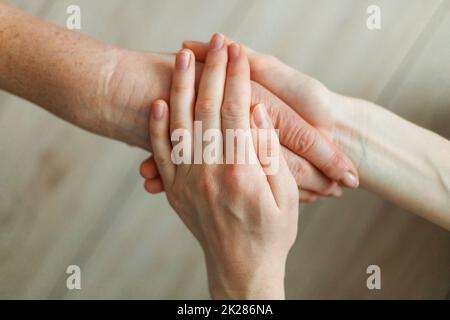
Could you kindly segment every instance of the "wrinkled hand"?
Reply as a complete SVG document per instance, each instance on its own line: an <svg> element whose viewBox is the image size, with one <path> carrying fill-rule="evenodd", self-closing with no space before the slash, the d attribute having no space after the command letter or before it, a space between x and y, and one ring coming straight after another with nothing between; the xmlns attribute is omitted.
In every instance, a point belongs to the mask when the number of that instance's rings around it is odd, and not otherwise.
<svg viewBox="0 0 450 320"><path fill-rule="evenodd" d="M193 137L193 120L202 122L203 133L210 128L221 131L224 138L223 157L227 157L228 152L235 153L243 150L228 150L225 130L249 130L250 126L269 130L276 135L264 105L259 104L250 111L251 97L250 70L245 50L236 44L228 46L215 37L212 41L200 82L197 96L195 100L195 58L189 50L184 49L177 55L176 68L173 75L172 90L170 97L170 112L167 104L161 99L152 104L149 128L156 166L169 202L189 229L202 245L205 255L211 294L214 298L263 299L275 299L284 298L284 271L287 255L296 237L298 213L298 195L295 180L280 152L279 169L272 175L261 174L264 168L258 160L256 164L192 164L193 155L190 162L175 165L172 160L172 146L168 135L181 128ZM260 151L255 150L258 141L252 140L245 146L260 159ZM280 148L276 138L276 145L271 145L272 151ZM191 138L190 146L196 145Z"/></svg>
<svg viewBox="0 0 450 320"><path fill-rule="evenodd" d="M356 188L359 184L358 173L349 158L332 145L330 141L335 141L333 115L334 110L331 105L330 98L331 94L323 84L284 64L276 58L272 56L258 53L246 47L249 56L251 71L251 78L277 96L288 105L308 123L299 127L294 124L299 119L283 119L279 125L281 142L292 151L308 160L329 178L339 182L344 186ZM193 51L198 61L203 61L208 47L206 43L191 41L185 41L182 46ZM230 43L230 39L225 39L226 43Z"/></svg>
<svg viewBox="0 0 450 320"><path fill-rule="evenodd" d="M106 114L103 118L112 123L120 132L111 132L108 136L151 151L150 139L146 133L148 131L148 104L157 98L168 99L170 93L171 79L173 68L173 55L148 53L121 50L119 54L119 61L112 75L107 82L107 105L103 109ZM341 187L322 173L313 165L284 146L283 152L291 171L296 179L302 202L310 202L315 200L320 196L339 196L343 193ZM252 105L262 102L266 105L273 122L279 127L287 128L281 137L282 144L289 143L290 136L295 136L301 129L304 123L299 115L273 94L257 83L252 80ZM153 158L149 158L142 166L142 175L150 181L146 184L148 192L157 193L164 191ZM203 67L203 63L198 63L197 81ZM282 124L290 122L289 126Z"/></svg>
<svg viewBox="0 0 450 320"><path fill-rule="evenodd" d="M358 184L358 175L356 169L346 155L333 144L333 134L328 129L327 116L322 116L317 110L311 115L303 110L313 110L316 105L318 110L325 100L326 101L328 93L325 87L321 86L318 82L308 78L307 85L304 80L302 95L296 99L294 106L299 106L298 100L302 104L294 110L281 99L257 82L252 81L252 104L262 102L266 105L272 120L279 132L284 154L290 169L296 179L300 192L300 201L309 202L316 200L319 196L339 196L343 193L340 185L355 188ZM156 193L163 192L163 187L154 161L151 156L141 165L141 174L147 179L146 188L149 193ZM268 56L257 54L250 50L251 67L257 66L256 72L252 68L252 77L256 80L255 75L263 74L258 79L266 80L271 78L269 70L262 68L265 64L265 60L271 60L273 65L278 61ZM197 60L204 61L208 48L207 44L196 42L185 42L184 45L194 50L198 54ZM312 125L300 117L305 113ZM287 79L283 78L279 81L284 83ZM298 86L298 80L294 79ZM267 72L269 76L264 76Z"/></svg>

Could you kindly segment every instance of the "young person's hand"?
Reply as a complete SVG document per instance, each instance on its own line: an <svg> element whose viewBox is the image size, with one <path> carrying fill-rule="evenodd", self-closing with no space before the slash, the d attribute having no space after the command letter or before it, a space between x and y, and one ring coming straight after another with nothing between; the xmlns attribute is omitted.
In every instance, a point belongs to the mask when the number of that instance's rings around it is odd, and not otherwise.
<svg viewBox="0 0 450 320"><path fill-rule="evenodd" d="M0 88L30 101L73 124L92 132L150 150L150 143L148 133L148 116L149 104L157 98L165 99L169 96L174 56L170 54L159 54L126 50L103 43L78 32L73 32L33 17L0 1ZM302 201L312 201L321 196L338 196L343 192L337 183L322 173L310 162L302 158L287 148L282 148L299 187ZM281 143L287 147L296 140L301 140L310 135L310 126L305 124L297 114L274 95L257 83L252 82L252 101L265 102L273 121L277 127L282 128ZM328 153L341 153L333 144L327 144ZM313 153L324 153L318 150Z"/></svg>
<svg viewBox="0 0 450 320"><path fill-rule="evenodd" d="M114 135L116 139L124 140L132 144L150 149L150 141L148 136L144 136L142 128L147 128L148 101L155 97L167 99L169 95L170 81L173 70L173 55L144 53L129 51L121 51L119 62L109 83L110 101L106 110L109 121L114 123L119 133ZM269 91L255 82L251 82L252 103L261 102L265 104L273 122L280 131L280 137L283 153L290 169L296 180L300 194L300 202L311 202L321 197L338 197L342 195L342 189L340 183L329 178L308 160L298 155L302 151L294 146L308 143L304 140L316 134L315 129L307 123L294 111L282 101ZM310 159L323 160L319 155L334 155L348 166L341 166L336 162L334 169L335 177L339 175L339 170L343 172L349 167L353 167L350 161L346 160L346 156L324 137L317 135L317 139L319 147L309 151ZM154 161L151 156L142 166L142 173L147 180L160 180ZM157 182L148 190L152 193L158 193L163 191L161 180ZM197 82L204 64L197 64Z"/></svg>
<svg viewBox="0 0 450 320"><path fill-rule="evenodd" d="M258 53L246 47L249 57L251 69L251 79L267 89L295 111L300 118L283 119L279 124L280 134L280 141L296 154L306 159L315 166L328 177L335 181L339 181L343 186L352 187L357 187L359 183L358 173L350 159L334 145L338 145L340 136L336 135L335 118L336 108L333 108L332 95L325 86L318 81L284 64L272 56ZM184 41L183 46L193 51L198 61L204 61L208 47L207 43L192 41ZM293 135L292 128L299 131ZM230 40L226 38L225 42L230 44ZM300 121L301 125L295 124Z"/></svg>
<svg viewBox="0 0 450 320"><path fill-rule="evenodd" d="M264 105L260 104L250 108L251 98L250 70L245 50L237 44L226 45L217 38L213 37L207 55L196 98L195 91L195 58L191 51L184 49L177 54L170 98L170 107L162 100L158 100L151 106L150 125L150 135L155 162L161 178L162 183L169 202L189 229L199 241L205 254L210 290L213 298L262 299L284 299L284 275L287 255L296 238L298 214L298 194L295 181L281 153L278 139L272 140L267 152L279 161L278 170L272 175L264 175L268 168L260 163L263 152L258 135L251 135L244 143L249 156L253 154L257 162L252 162L224 164L192 164L193 154L189 153L190 163L174 164L172 150L176 145L172 146L168 135L181 129L188 134L190 146L198 146L192 138L194 133L194 121L201 121L203 134L212 128L223 134L223 158L217 153L215 159L226 159L233 153L238 159L242 145L233 143L234 149L228 149L227 130L246 132L252 127L267 130L273 139L274 130ZM154 188L146 181L147 189Z"/></svg>
<svg viewBox="0 0 450 320"><path fill-rule="evenodd" d="M450 230L450 164L448 160L450 155L450 142L436 134L418 126L371 102L341 95L331 91L318 81L286 65L274 57L247 49L251 68L251 78L275 94L288 104L300 115L348 155L358 167L362 184L365 188L418 215ZM198 60L203 61L206 55L207 46L204 42L184 42L184 47L192 49Z"/></svg>
<svg viewBox="0 0 450 320"><path fill-rule="evenodd" d="M359 184L359 175L351 160L331 142L338 142L328 111L328 107L323 106L328 103L328 92L325 87L315 80L299 74L286 86L286 80L284 76L278 83L271 75L272 68L279 61L266 55L258 54L250 50L251 73L254 80L262 82L261 84L252 80L252 102L264 102L274 125L279 130L282 149L290 169L296 179L302 202L311 202L322 196L342 196L341 186L356 188ZM164 191L153 157L149 157L141 166L141 174L149 181L147 189L150 193L158 193ZM208 51L208 44L197 42L185 42L183 45L194 50L198 61L204 62ZM285 92L281 92L280 98L269 90L273 88L275 93L279 93L284 88L295 91L297 85L298 96L288 101L293 103L293 108L287 104ZM267 91L266 86L275 82ZM291 69L289 75L293 75L295 70ZM224 37L225 44L231 42Z"/></svg>

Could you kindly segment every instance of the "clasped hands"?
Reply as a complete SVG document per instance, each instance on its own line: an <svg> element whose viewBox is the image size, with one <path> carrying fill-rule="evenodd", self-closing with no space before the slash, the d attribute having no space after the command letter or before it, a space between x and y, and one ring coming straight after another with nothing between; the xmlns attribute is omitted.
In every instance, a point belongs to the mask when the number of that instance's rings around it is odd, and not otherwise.
<svg viewBox="0 0 450 320"><path fill-rule="evenodd" d="M356 168L346 155L333 144L333 112L327 89L316 81L303 75L271 57L257 53L236 43L232 43L221 34L215 34L209 43L185 42L184 47L176 56L169 101L157 100L150 106L149 135L154 155L141 164L141 174L145 179L145 189L151 193L165 191L170 204L202 246L206 261L210 291L213 298L284 299L284 276L286 259L297 235L298 200L313 201L320 196L340 196L343 186L355 188L359 182ZM230 129L278 129L280 143L270 147L280 149L278 170L273 174L261 174L265 167L259 162L252 164L213 164L173 163L171 134L180 128L192 133L195 121L201 121L203 131L212 128L224 131ZM199 82L196 88L196 60L204 63ZM254 138L249 150L261 158ZM189 141L193 147L196 141Z"/></svg>

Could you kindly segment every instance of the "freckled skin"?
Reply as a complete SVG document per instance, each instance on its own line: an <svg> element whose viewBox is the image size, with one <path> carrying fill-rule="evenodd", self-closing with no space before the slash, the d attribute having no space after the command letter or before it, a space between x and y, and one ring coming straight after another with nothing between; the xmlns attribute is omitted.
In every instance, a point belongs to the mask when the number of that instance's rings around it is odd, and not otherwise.
<svg viewBox="0 0 450 320"><path fill-rule="evenodd" d="M40 20L0 2L0 88L35 103L57 116L77 126L97 134L125 142L130 145L152 150L148 134L148 109L151 103L157 99L168 99L174 59L172 54L158 54L132 51L116 48L93 39L79 33L70 31ZM311 201L321 195L326 196L331 195L330 190L339 191L340 187L323 174L312 164L291 152L283 148L290 167L298 167L305 162L307 174L303 176L296 176L297 181L302 183L298 190L305 190L300 195L302 201ZM285 118L299 117L286 105L263 87L252 82L252 104L264 102L273 115L280 118L273 120L285 129L286 124L278 123L284 113L290 113L290 117ZM285 130L286 134L281 135L281 144L289 140L289 133L296 130ZM198 64L200 71L203 64Z"/></svg>

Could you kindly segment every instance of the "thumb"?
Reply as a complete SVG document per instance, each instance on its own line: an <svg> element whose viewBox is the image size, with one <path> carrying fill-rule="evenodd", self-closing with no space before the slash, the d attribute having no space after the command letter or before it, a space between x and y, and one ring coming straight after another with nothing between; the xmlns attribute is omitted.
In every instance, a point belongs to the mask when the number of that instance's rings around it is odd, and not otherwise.
<svg viewBox="0 0 450 320"><path fill-rule="evenodd" d="M308 123L296 112L274 94L256 82L252 81L252 103L264 102L266 106L275 128L279 130L280 142L290 150L306 159L328 177L333 180L338 182L344 186L354 188L358 187L359 183L358 174L351 160L328 139L315 128ZM198 61L204 61L206 57L209 47L208 43L193 41L185 41L182 46L193 51ZM250 61L257 56L253 50L246 48ZM225 37L225 42L231 42L230 39ZM276 78L271 80L276 82Z"/></svg>
<svg viewBox="0 0 450 320"><path fill-rule="evenodd" d="M252 82L252 101L260 102L265 104L275 128L279 130L280 143L296 154L307 160L328 177L333 180L338 182L347 187L356 188L359 184L358 175L352 163L345 154L341 151L325 136L307 122L297 113L276 96L257 83Z"/></svg>
<svg viewBox="0 0 450 320"><path fill-rule="evenodd" d="M265 174L275 200L278 206L282 207L289 198L296 197L298 202L298 194L295 180L291 173L283 155L276 131L273 126L264 104L258 104L253 108L251 118L251 126L254 133L254 143L256 152L262 168Z"/></svg>

